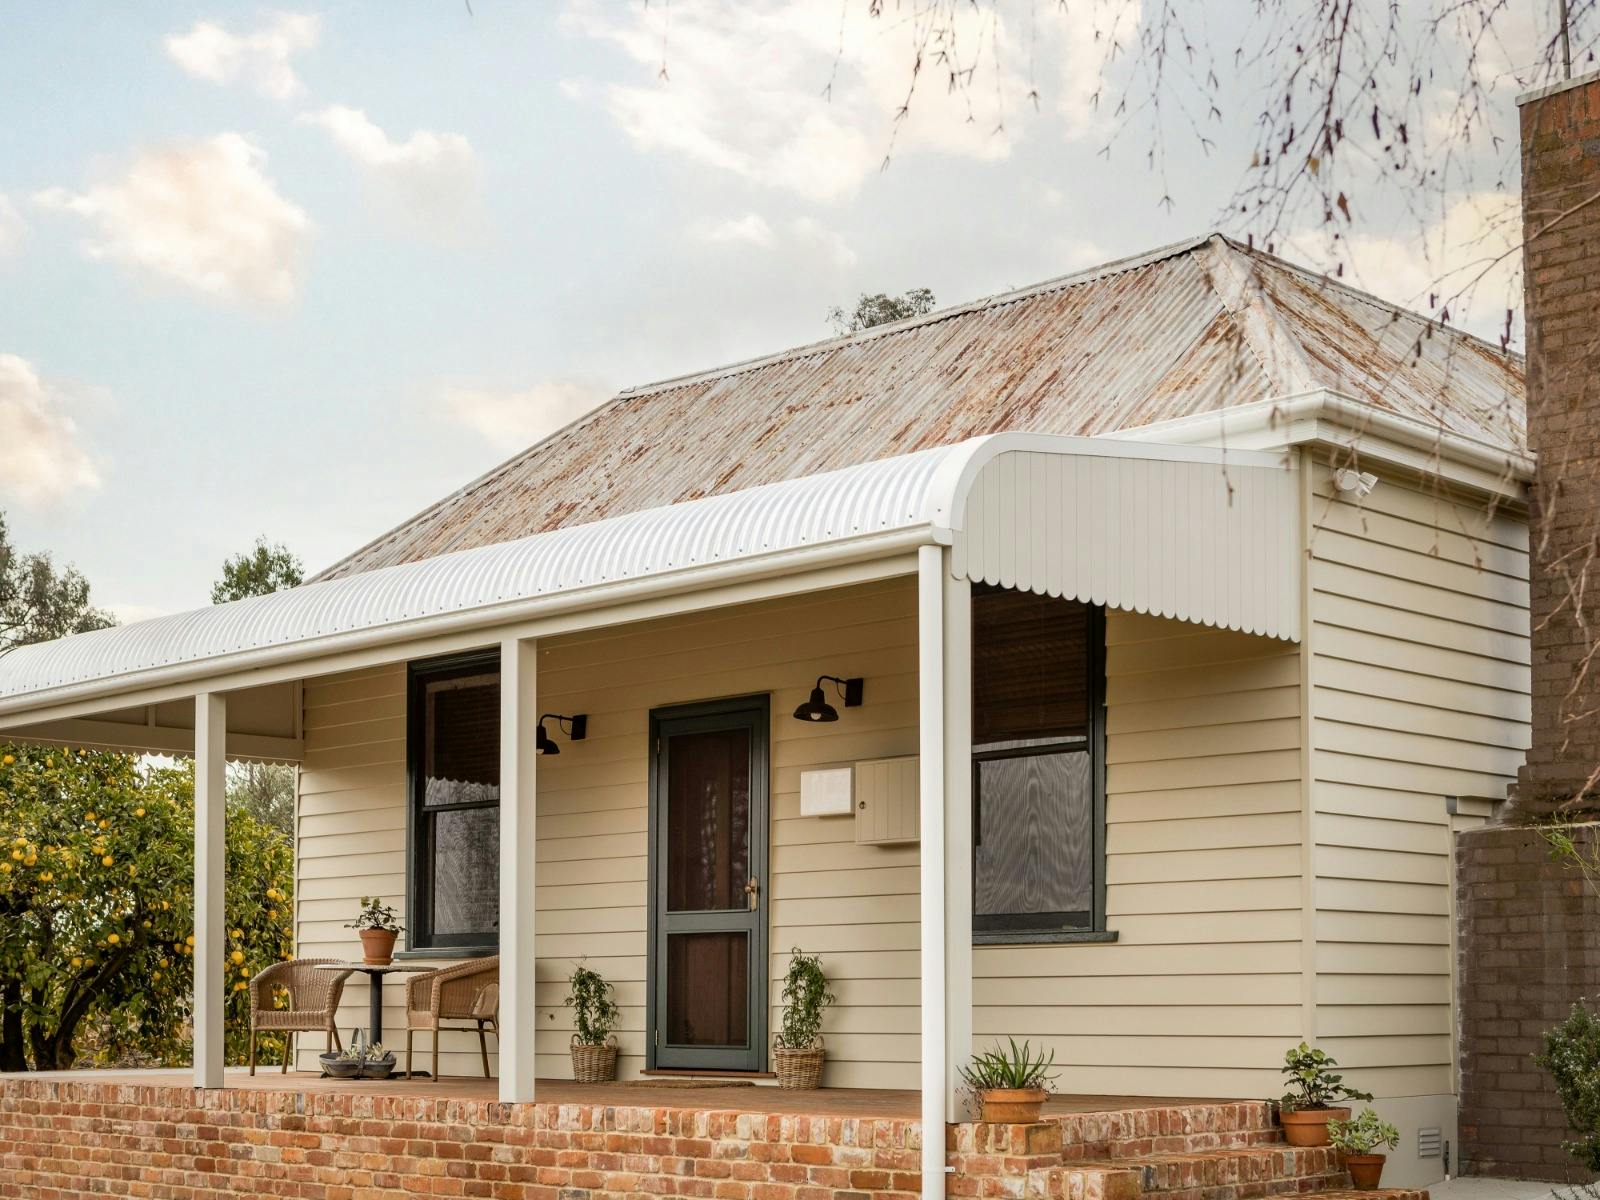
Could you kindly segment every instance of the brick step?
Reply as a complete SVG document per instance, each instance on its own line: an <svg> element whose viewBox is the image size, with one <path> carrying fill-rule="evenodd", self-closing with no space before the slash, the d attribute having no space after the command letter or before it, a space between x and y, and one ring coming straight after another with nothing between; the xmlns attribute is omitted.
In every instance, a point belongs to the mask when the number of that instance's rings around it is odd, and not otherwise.
<svg viewBox="0 0 1600 1200"><path fill-rule="evenodd" d="M1292 1147L1281 1143L1121 1158L1104 1161L1080 1161L1063 1164L1068 1170L1136 1173L1140 1195L1226 1200L1241 1196L1261 1196L1344 1187L1349 1181L1337 1152L1327 1147Z"/></svg>
<svg viewBox="0 0 1600 1200"><path fill-rule="evenodd" d="M1158 1107L1135 1107L1099 1112L1046 1115L1045 1119L1061 1129L1063 1154L1067 1159L1112 1159L1233 1147L1283 1144L1282 1130L1273 1120L1270 1108L1265 1102L1236 1102L1232 1103L1199 1103Z"/></svg>

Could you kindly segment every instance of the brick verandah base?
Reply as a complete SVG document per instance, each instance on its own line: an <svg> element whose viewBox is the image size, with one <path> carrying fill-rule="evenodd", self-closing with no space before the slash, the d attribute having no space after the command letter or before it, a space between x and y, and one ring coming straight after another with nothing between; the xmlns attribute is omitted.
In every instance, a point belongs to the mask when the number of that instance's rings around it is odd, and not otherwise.
<svg viewBox="0 0 1600 1200"><path fill-rule="evenodd" d="M908 1200L920 1191L920 1123L912 1120L724 1112L651 1106L505 1105L495 1101L233 1089L210 1091L122 1083L12 1078L0 1085L0 1197L51 1200L102 1194L184 1200L223 1196L290 1196L315 1200L395 1200L416 1195L490 1197L499 1200L583 1200L592 1193L758 1200L829 1200L851 1193Z"/></svg>
<svg viewBox="0 0 1600 1200"><path fill-rule="evenodd" d="M909 1200L920 1193L921 1124L910 1116L749 1111L804 1100L805 1093L749 1093L747 1111L696 1107L683 1093L666 1102L502 1104L486 1098L259 1086L200 1092L186 1086L112 1079L0 1076L0 1197L58 1200L83 1196L122 1196L169 1200L268 1195L315 1200L391 1200L414 1195L489 1197L499 1200L604 1200L639 1197L697 1197L715 1200ZM1352 1200L1347 1176L1331 1150L1287 1147L1264 1102L1124 1100L1101 1112L1058 1102L1040 1123L1020 1125L957 1124L944 1128L948 1196L978 1200L1246 1200L1287 1194L1302 1200ZM1428 1200L1424 1191L1361 1193L1361 1200ZM819 1109L846 1103L850 1093L811 1093ZM866 1108L883 1099L864 1092Z"/></svg>

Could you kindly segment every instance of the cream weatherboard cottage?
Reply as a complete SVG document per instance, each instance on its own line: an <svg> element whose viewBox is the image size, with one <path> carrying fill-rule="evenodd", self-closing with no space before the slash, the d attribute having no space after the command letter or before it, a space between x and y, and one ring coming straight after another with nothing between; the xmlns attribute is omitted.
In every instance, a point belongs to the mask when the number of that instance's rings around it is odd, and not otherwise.
<svg viewBox="0 0 1600 1200"><path fill-rule="evenodd" d="M1527 545L1520 361L1484 344L1215 235L1003 296L623 394L291 591L29 647L0 659L0 729L9 737L195 754L198 770L196 1084L222 1084L220 815L226 756L298 763L296 945L303 956L347 956L359 897L379 894L409 913L404 953L432 960L501 955L500 1098L520 1102L569 1072L564 980L580 959L618 985L622 1077L653 1071L764 1073L789 951L820 953L839 999L826 1022L826 1087L922 1089L923 1125L960 1118L957 1072L974 1048L1011 1034L1054 1049L1063 1092L1258 1098L1276 1093L1283 1050L1304 1038L1332 1052L1406 1137L1387 1179L1423 1183L1442 1175L1440 1158L1417 1158L1419 1130L1452 1135L1451 832L1484 818L1520 764L1528 723ZM444 1074L478 1071L477 1039L445 1042ZM939 1194L945 1146L929 1137L922 1148L926 1194ZM366 989L351 983L341 1026L364 1024ZM837 720L801 720L816 686ZM297 1066L312 1070L321 1042L304 1038Z"/></svg>

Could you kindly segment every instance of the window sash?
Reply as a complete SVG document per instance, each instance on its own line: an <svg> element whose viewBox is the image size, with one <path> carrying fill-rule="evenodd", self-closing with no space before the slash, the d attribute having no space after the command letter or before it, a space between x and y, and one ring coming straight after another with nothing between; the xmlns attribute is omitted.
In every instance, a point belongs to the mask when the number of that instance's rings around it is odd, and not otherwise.
<svg viewBox="0 0 1600 1200"><path fill-rule="evenodd" d="M1084 668L1086 673L1087 725L1054 731L1042 738L1015 738L972 747L972 873L976 881L982 816L981 765L986 762L1075 752L1088 754L1091 792L1089 878L1090 909L1063 912L1019 913L978 913L975 892L972 919L975 938L987 943L1004 942L1006 933L1035 935L1026 940L1049 940L1049 934L1060 934L1063 940L1075 940L1085 934L1105 931L1105 735L1104 608L1086 605ZM972 641L973 667L984 649L975 635ZM974 586L974 602L984 587ZM978 703L974 687L973 704Z"/></svg>
<svg viewBox="0 0 1600 1200"><path fill-rule="evenodd" d="M408 950L450 949L493 953L498 947L497 920L491 917L489 929L436 934L433 908L437 858L434 829L440 815L500 808L500 799L426 804L428 716L427 691L429 684L491 678L499 685L499 655L494 652L475 653L412 663L408 672L408 735L407 739L408 803L406 866L407 884Z"/></svg>

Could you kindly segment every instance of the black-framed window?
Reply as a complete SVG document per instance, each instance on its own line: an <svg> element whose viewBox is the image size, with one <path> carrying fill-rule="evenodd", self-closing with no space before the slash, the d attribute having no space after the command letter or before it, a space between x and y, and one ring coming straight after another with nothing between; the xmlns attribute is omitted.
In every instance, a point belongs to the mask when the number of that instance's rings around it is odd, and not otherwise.
<svg viewBox="0 0 1600 1200"><path fill-rule="evenodd" d="M408 676L408 772L411 794L408 846L409 950L493 951L498 943L499 866L500 680L498 654L490 653L413 663Z"/></svg>
<svg viewBox="0 0 1600 1200"><path fill-rule="evenodd" d="M1076 601L977 584L972 591L973 927L978 941L1069 939L1104 929L1103 610Z"/></svg>

